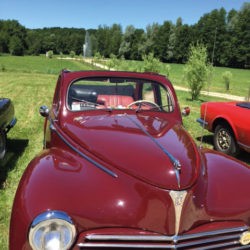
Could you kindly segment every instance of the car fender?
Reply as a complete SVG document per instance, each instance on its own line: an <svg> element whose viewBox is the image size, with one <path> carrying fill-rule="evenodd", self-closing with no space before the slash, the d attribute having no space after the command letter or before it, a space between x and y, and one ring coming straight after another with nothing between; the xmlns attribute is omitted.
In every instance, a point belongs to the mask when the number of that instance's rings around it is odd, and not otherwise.
<svg viewBox="0 0 250 250"><path fill-rule="evenodd" d="M234 123L230 117L226 115L219 115L215 117L211 123L211 127L213 132L214 132L217 125L221 123L225 123L229 125L231 128L233 132L236 139L237 141L238 139L238 135L237 130L234 124Z"/></svg>
<svg viewBox="0 0 250 250"><path fill-rule="evenodd" d="M47 202L47 198L52 192L54 195L58 192L56 182L53 186L53 177L49 178L51 171L55 174L58 172L65 172L62 178L66 178L68 173L76 173L82 166L80 162L77 162L76 157L68 151L54 148L44 150L31 161L25 170L16 192L12 210L9 235L10 249L31 249L27 241L30 224L36 216L43 212L56 208L56 200ZM58 193L59 200L63 198L63 193ZM64 181L65 189L67 192L67 182ZM65 204L69 204L69 200L68 202Z"/></svg>
<svg viewBox="0 0 250 250"><path fill-rule="evenodd" d="M249 194L250 189L249 184L250 175L249 166L236 159L229 156L213 150L207 149L203 149L204 162L205 166L205 176L207 177L206 194L206 206L207 214L212 215L212 217L220 216L223 212L223 217L229 217L233 215L237 215L243 219L247 224L247 217L243 218L249 211L250 204L250 200L247 198ZM235 202L237 199L237 203Z"/></svg>

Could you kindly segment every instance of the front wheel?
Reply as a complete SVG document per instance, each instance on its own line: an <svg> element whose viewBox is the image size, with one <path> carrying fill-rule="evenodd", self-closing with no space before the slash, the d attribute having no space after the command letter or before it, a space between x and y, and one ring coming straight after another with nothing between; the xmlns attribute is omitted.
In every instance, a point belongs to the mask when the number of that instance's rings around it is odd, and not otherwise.
<svg viewBox="0 0 250 250"><path fill-rule="evenodd" d="M214 136L214 146L216 150L224 153L229 155L236 156L239 152L239 148L237 142L236 142L234 134L232 130L229 125L224 124L220 124L216 126Z"/></svg>
<svg viewBox="0 0 250 250"><path fill-rule="evenodd" d="M3 159L4 156L6 151L6 136L5 132L0 129L0 159Z"/></svg>

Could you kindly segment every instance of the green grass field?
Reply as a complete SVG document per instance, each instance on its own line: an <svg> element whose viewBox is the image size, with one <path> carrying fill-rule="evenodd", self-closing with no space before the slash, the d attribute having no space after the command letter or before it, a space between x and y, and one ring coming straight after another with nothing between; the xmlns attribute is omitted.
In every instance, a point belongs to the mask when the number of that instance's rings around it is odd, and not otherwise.
<svg viewBox="0 0 250 250"><path fill-rule="evenodd" d="M32 158L41 151L42 147L43 133L43 120L38 111L40 106L44 104L50 106L58 74L63 67L72 70L81 70L92 69L93 67L85 64L80 61L51 59L46 59L45 56L34 57L30 56L22 57L0 56L0 97L8 97L13 100L18 122L8 135L8 151L6 157L0 164L0 250L8 250L8 234L10 215L13 200L18 183L24 170ZM201 129L196 120L199 116L199 106L202 101L216 100L214 98L201 96L201 100L192 102L188 99L189 97L187 92L177 91L178 98L181 106L191 106L191 116L184 118L184 124L187 129L196 140L198 144L201 133ZM172 69L171 74L173 78L181 86L181 77L179 75L183 66L171 65ZM235 75L241 76L241 82L247 82L249 78L249 71L235 70ZM211 148L211 135L205 131L205 145ZM247 162L247 156L243 154L240 159ZM218 69L218 76L220 71L222 69Z"/></svg>

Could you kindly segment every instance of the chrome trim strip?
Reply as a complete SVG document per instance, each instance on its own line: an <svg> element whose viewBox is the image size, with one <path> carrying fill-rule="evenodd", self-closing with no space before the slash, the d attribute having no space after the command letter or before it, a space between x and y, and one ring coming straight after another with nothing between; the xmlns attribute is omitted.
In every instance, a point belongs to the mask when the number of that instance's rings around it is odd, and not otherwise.
<svg viewBox="0 0 250 250"><path fill-rule="evenodd" d="M214 244L210 246L203 245L207 243L203 241L202 243L203 247L196 247L195 244L180 244L178 245L164 244L160 244L162 245L150 243L152 244L134 244L114 243L82 243L78 244L78 247L87 248L114 248L118 248L145 249L151 249L155 248L160 249L177 249L181 248L185 249L187 247L192 247L193 250L207 250L221 248L225 249L226 246L227 248L226 247L227 250L234 249L238 249L236 250L243 249L249 249L249 245L243 246L235 246L239 243L236 241L225 243Z"/></svg>
<svg viewBox="0 0 250 250"><path fill-rule="evenodd" d="M239 142L238 140L237 142L240 146L245 148L250 149L250 146L247 145Z"/></svg>
<svg viewBox="0 0 250 250"><path fill-rule="evenodd" d="M50 210L45 212L44 212L38 215L33 221L31 225L31 228L35 227L35 226L44 221L49 220L58 219L63 220L69 223L70 224L74 225L74 224L71 218L65 212L56 210Z"/></svg>
<svg viewBox="0 0 250 250"><path fill-rule="evenodd" d="M132 249L138 248L143 249L141 248L147 249L147 248L151 249L155 248L160 249L176 249L176 246L172 245L166 245L148 244L129 244L109 243L111 244L103 243L81 243L77 245L80 247L99 248L134 248Z"/></svg>
<svg viewBox="0 0 250 250"><path fill-rule="evenodd" d="M244 245L246 246L241 246L236 249L249 249L249 245Z"/></svg>
<svg viewBox="0 0 250 250"><path fill-rule="evenodd" d="M194 234L189 234L178 236L179 240L183 241L183 240L199 238L203 237L212 236L220 234L235 233L239 232L240 233L249 229L249 227L245 226L241 226L243 227L239 227L226 229L217 230L205 232Z"/></svg>
<svg viewBox="0 0 250 250"><path fill-rule="evenodd" d="M233 228L225 229L211 231L208 231L200 233L193 234L177 235L172 236L158 235L115 235L95 234L90 234L85 237L87 239L91 241L109 240L128 241L142 241L140 240L147 241L172 241L179 242L181 241L193 239L205 237L209 237L220 234L235 233L241 233L249 229L246 225L245 226Z"/></svg>
<svg viewBox="0 0 250 250"><path fill-rule="evenodd" d="M213 244L213 248L212 248L213 250L216 245L217 249L219 246L228 246L232 245L239 244L239 240L238 242L237 240L239 237L238 233L237 235L232 235L220 237L204 239L199 240L187 243L182 243L178 244L178 247L188 247L192 246L199 245ZM221 241L227 241L230 240L232 241L228 242L221 243ZM201 248L204 249L205 247Z"/></svg>
<svg viewBox="0 0 250 250"><path fill-rule="evenodd" d="M90 241L105 241L109 240L114 241L114 240L121 241L155 241L153 242L162 241L171 241L173 240L173 236L162 236L154 235L156 236L151 235L147 236L148 235L100 235L90 234L92 235L87 235L85 238Z"/></svg>
<svg viewBox="0 0 250 250"><path fill-rule="evenodd" d="M51 118L50 120L49 118L50 122L50 129L55 132L64 143L74 151L80 155L82 157L91 163L96 167L113 177L116 178L118 177L118 175L112 171L100 164L85 154L83 153L68 142L57 130L53 124L54 123Z"/></svg>
<svg viewBox="0 0 250 250"><path fill-rule="evenodd" d="M147 130L142 126L131 118L131 117L126 114L125 115L126 117L140 129L145 134L162 150L168 157L172 163L174 168L177 181L179 189L180 187L180 179L181 165L179 160L177 159L160 144L155 138L151 136Z"/></svg>
<svg viewBox="0 0 250 250"><path fill-rule="evenodd" d="M236 244L238 249L244 249L249 248L249 245L244 246L240 246L239 237L242 232L249 230L249 227L245 226L240 227L204 232L195 234L177 235L172 236L158 235L109 235L95 234L85 235L86 243L81 243L77 245L80 247L88 247L119 248L144 248L173 249L191 247L196 250L213 249L221 247L230 247L226 249L235 249ZM210 244L207 247L206 244ZM124 242L128 242L127 244Z"/></svg>

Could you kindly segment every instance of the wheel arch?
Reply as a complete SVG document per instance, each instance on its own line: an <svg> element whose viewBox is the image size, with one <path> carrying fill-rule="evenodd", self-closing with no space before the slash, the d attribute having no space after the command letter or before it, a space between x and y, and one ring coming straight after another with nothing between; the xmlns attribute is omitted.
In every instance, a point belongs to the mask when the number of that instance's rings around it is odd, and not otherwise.
<svg viewBox="0 0 250 250"><path fill-rule="evenodd" d="M214 134L216 126L220 124L228 126L232 131L236 140L238 140L238 135L236 130L233 124L230 120L223 117L217 117L213 122L212 127L212 131Z"/></svg>

